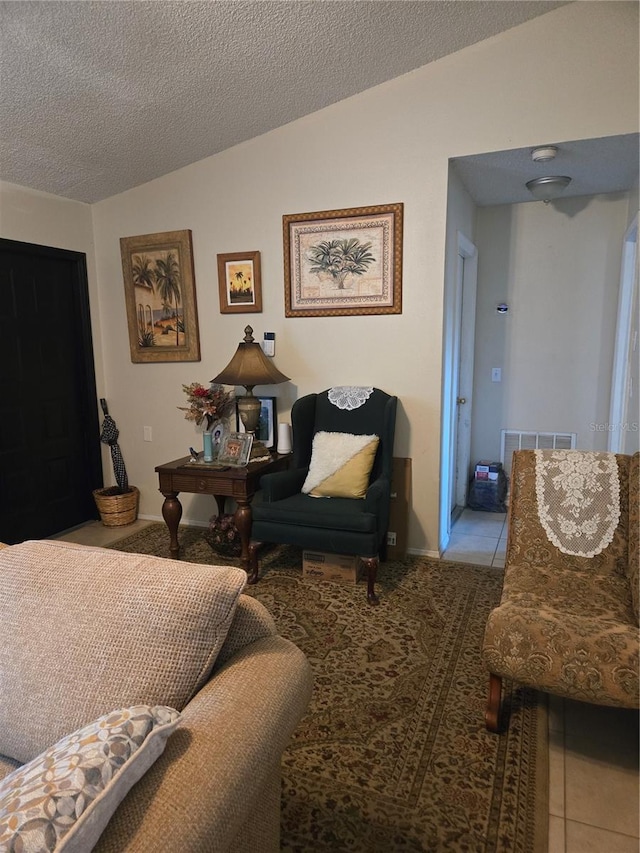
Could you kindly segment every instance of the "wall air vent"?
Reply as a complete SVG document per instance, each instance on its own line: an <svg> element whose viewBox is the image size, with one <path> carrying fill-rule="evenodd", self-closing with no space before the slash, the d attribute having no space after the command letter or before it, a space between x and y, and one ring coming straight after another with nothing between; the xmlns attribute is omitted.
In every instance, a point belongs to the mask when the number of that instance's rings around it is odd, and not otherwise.
<svg viewBox="0 0 640 853"><path fill-rule="evenodd" d="M576 445L577 433L541 432L521 430L514 430L502 429L501 434L501 451L500 460L508 477L511 475L511 458L514 450L523 449L575 449Z"/></svg>

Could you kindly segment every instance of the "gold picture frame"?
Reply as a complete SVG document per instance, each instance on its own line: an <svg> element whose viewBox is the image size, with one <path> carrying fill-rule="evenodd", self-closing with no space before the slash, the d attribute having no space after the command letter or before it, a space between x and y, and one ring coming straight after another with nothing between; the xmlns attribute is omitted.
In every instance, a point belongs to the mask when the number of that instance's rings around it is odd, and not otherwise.
<svg viewBox="0 0 640 853"><path fill-rule="evenodd" d="M182 230L121 238L120 242L131 357L132 363L177 362L201 361L200 351L191 230Z"/></svg>
<svg viewBox="0 0 640 853"><path fill-rule="evenodd" d="M262 313L262 294L260 252L256 251L245 252L218 254L217 257L220 309L221 314L252 313Z"/></svg>
<svg viewBox="0 0 640 853"><path fill-rule="evenodd" d="M283 216L284 263L285 274L285 317L315 317L402 313L403 203L287 215Z"/></svg>

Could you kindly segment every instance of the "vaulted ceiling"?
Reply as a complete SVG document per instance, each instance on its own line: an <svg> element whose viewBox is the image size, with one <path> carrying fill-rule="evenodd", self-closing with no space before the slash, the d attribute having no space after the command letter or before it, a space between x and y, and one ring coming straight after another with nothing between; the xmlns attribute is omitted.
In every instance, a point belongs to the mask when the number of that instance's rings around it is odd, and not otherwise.
<svg viewBox="0 0 640 853"><path fill-rule="evenodd" d="M20 0L0 3L0 179L80 201L94 202L178 169L562 6L564 2L520 0L283 0L129 1L116 2Z"/></svg>

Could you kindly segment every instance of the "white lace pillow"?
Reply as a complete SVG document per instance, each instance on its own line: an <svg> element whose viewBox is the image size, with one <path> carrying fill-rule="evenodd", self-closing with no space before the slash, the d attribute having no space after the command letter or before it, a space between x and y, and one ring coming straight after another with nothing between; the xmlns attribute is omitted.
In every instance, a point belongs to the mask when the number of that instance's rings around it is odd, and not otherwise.
<svg viewBox="0 0 640 853"><path fill-rule="evenodd" d="M81 729L63 738L39 756L14 771L0 781L0 851L21 850L42 853L87 853L94 847L114 812L127 793L163 752L168 737L179 723L181 716L176 710L162 706L132 706L103 716Z"/></svg>

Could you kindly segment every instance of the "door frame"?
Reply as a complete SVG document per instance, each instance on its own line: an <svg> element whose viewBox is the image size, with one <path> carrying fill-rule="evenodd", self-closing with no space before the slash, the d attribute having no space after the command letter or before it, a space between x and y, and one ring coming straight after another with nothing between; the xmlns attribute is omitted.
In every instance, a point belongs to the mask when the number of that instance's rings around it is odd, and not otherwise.
<svg viewBox="0 0 640 853"><path fill-rule="evenodd" d="M457 440L452 449L454 455L452 471L457 506L465 506L467 496L471 443L471 422L473 402L473 377L474 367L478 253L476 245L458 231L458 257L462 259L462 277L456 276L461 290L460 298L459 337L459 381L454 401L456 405L456 432ZM464 406L465 419L464 429L461 429L460 409L457 401L458 396L466 399Z"/></svg>
<svg viewBox="0 0 640 853"><path fill-rule="evenodd" d="M614 356L611 389L611 397L608 430L608 451L616 453L623 453L624 439L624 426L627 420L628 409L629 353L631 344L632 322L632 310L635 290L638 286L637 260L638 256L638 212L625 233L623 242Z"/></svg>
<svg viewBox="0 0 640 853"><path fill-rule="evenodd" d="M443 370L440 463L439 537L438 547L441 554L446 550L451 535L451 506L456 487L457 441L457 429L459 377L468 389L469 423L471 418L471 404L473 388L473 372L475 319L477 284L478 253L475 244L461 232L456 231L456 265L453 278L446 288L444 302ZM469 428L467 453L470 457L470 432ZM468 291L467 299L462 298L463 289ZM461 263L465 266L460 270Z"/></svg>
<svg viewBox="0 0 640 853"><path fill-rule="evenodd" d="M102 458L99 436L100 432L98 402L90 311L89 292L86 255L80 252L24 242L0 237L0 249L20 254L67 261L72 269L72 278L74 294L79 348L82 359L83 396L81 416L84 424L84 453L88 468L88 480L93 490L104 486ZM95 519L99 515L96 510Z"/></svg>

